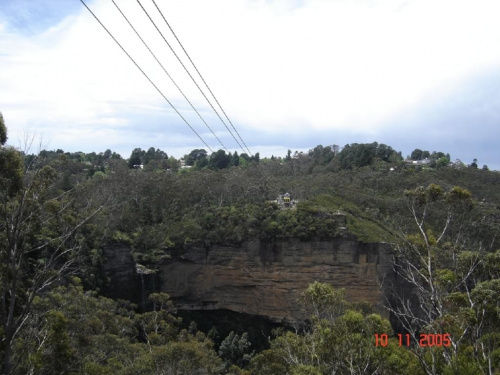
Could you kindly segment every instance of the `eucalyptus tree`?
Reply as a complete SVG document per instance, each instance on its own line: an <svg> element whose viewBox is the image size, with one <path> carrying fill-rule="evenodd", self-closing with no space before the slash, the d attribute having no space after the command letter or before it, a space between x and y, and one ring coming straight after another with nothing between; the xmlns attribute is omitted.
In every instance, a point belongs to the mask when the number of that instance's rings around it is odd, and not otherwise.
<svg viewBox="0 0 500 375"><path fill-rule="evenodd" d="M301 333L285 332L271 342L271 349L254 357L249 365L251 369L259 369L259 374L273 374L276 368L280 373L307 374L420 374L416 361L416 357L404 348L398 346L396 340L388 337L392 332L389 321L365 308L361 308L361 304L353 304L346 301L344 289L335 290L331 285L314 282L303 293L300 301L309 317L309 325L305 327ZM387 342L382 345L377 345L374 334L387 336Z"/></svg>
<svg viewBox="0 0 500 375"><path fill-rule="evenodd" d="M497 284L485 284L485 273L480 272L484 268L488 252L485 245L475 240L474 232L478 230L480 218L476 216L474 200L470 191L456 186L445 192L439 185L431 184L427 187L419 187L405 192L410 215L408 226L400 232L394 247L394 267L397 277L395 284L383 287L393 287L393 299L388 301L387 308L398 321L403 332L411 337L410 349L417 355L426 374L439 374L445 371L455 371L455 373L477 373L492 356L491 344L484 350L483 340L487 323L486 311L491 308L491 296L498 296ZM471 344L475 352L468 360L464 361L464 348Z"/></svg>
<svg viewBox="0 0 500 375"><path fill-rule="evenodd" d="M2 113L0 111L0 146L4 145L6 143L7 139L7 131L3 117Z"/></svg>
<svg viewBox="0 0 500 375"><path fill-rule="evenodd" d="M38 164L35 157L30 164L25 165L22 153L12 148L0 147L0 299L1 347L3 358L3 373L9 374L13 372L20 357L15 342L23 333L25 326L29 324L31 308L36 297L59 282L63 276L71 272L76 261L82 239L78 234L79 228L98 211L89 201L76 209L72 195L75 191L61 192L56 189L58 175L55 169L47 165Z"/></svg>

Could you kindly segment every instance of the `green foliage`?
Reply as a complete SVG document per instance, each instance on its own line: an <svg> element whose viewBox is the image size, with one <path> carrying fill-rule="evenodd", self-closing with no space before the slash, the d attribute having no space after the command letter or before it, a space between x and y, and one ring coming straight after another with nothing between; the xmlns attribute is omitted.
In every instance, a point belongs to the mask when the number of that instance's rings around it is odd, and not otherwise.
<svg viewBox="0 0 500 375"><path fill-rule="evenodd" d="M45 373L49 374L58 373L69 373L68 368L74 359L75 351L70 345L70 338L67 330L68 328L68 319L61 312L51 311L47 314L47 323L48 329L44 352L40 361L47 364L44 372L40 371L37 373Z"/></svg>
<svg viewBox="0 0 500 375"><path fill-rule="evenodd" d="M403 297L402 302L391 306L391 311L397 315L402 325L416 339L419 332L435 333L442 332L449 334L453 349L444 347L430 348L415 348L415 352L427 373L477 373L486 372L486 366L491 369L495 344L490 347L482 340L491 333L496 334L498 324L497 303L499 296L494 254L485 255L478 237L473 241L472 229L474 225L476 204L469 190L455 186L446 191L437 184L430 184L426 189L422 186L405 192L412 224L416 231L414 235L404 234L395 248L396 260L395 265L398 273L413 292L411 298ZM410 299L417 304L419 308L408 309ZM421 320L419 325L414 319L416 315Z"/></svg>
<svg viewBox="0 0 500 375"><path fill-rule="evenodd" d="M387 162L398 160L402 160L401 154L399 154L389 146L375 142L370 144L358 144L356 143L344 146L339 155L339 160L343 169L351 169L354 167L362 167L376 164L377 161ZM396 159L393 157L397 156Z"/></svg>
<svg viewBox="0 0 500 375"><path fill-rule="evenodd" d="M2 114L0 111L0 146L3 146L6 142L8 137L7 136L7 129L5 125L4 119Z"/></svg>
<svg viewBox="0 0 500 375"><path fill-rule="evenodd" d="M2 195L5 194L10 197L17 193L23 187L24 167L23 160L21 154L12 148L0 148L0 188L2 191Z"/></svg>
<svg viewBox="0 0 500 375"><path fill-rule="evenodd" d="M117 230L113 235L111 238L111 240L117 242L127 244L132 244L133 242L133 241L127 234Z"/></svg>
<svg viewBox="0 0 500 375"><path fill-rule="evenodd" d="M269 363L270 358L284 358L276 363L279 373L318 374L335 373L346 374L357 373L414 374L419 372L409 372L418 367L417 359L403 348L399 347L394 339L390 338L388 347L374 346L374 334L386 333L390 336L392 331L389 322L376 314L364 315L361 311L353 310L353 306L346 301L344 291L334 289L329 285L315 282L309 286L303 295L303 302L305 306L312 305L311 327L302 334L287 332L271 342L271 349L253 360L250 367L267 369L271 367ZM405 357L405 361L400 360Z"/></svg>
<svg viewBox="0 0 500 375"><path fill-rule="evenodd" d="M302 306L306 309L306 314L316 320L326 319L333 321L337 318L343 315L348 307L348 305L345 299L345 290L343 289L335 290L331 285L315 282L308 286L308 288L303 292L301 302Z"/></svg>
<svg viewBox="0 0 500 375"><path fill-rule="evenodd" d="M219 355L225 362L225 366L228 370L232 365L236 365L239 367L244 367L248 364L254 353L250 351L251 344L248 339L248 335L245 331L241 337L237 334L236 335L232 330L227 337L223 340L219 348Z"/></svg>
<svg viewBox="0 0 500 375"><path fill-rule="evenodd" d="M3 328L2 346L3 352L3 371L8 374L13 371L20 348L19 342L24 332L30 328L30 316L34 301L54 284L58 283L70 272L75 261L82 241L79 229L84 227L84 223L93 213L92 205L88 205L86 210L79 209L70 194L61 194L56 190L58 175L57 170L49 165L34 165L24 171L24 164L20 154L12 149L1 148L0 163L8 163L0 171L0 184L3 185L0 194L0 283L1 287L0 308L0 321ZM51 325L44 341L52 354L43 354L49 356L57 372L67 372L63 369L64 363L57 362L57 358L64 362L72 354L66 350L65 321L60 315L49 315ZM38 362L35 357L29 356L33 361ZM43 358L39 352L38 359Z"/></svg>
<svg viewBox="0 0 500 375"><path fill-rule="evenodd" d="M305 241L312 239L323 239L334 238L339 235L336 218L333 214L311 202L300 202L295 210L286 209L282 210L274 203L264 203L259 205L227 206L213 206L206 208L197 220L201 229L201 239L213 243L230 243L239 244L246 240L254 238L260 238L264 240L295 238ZM191 219L185 218L179 225L183 228ZM179 227L178 232L183 230Z"/></svg>
<svg viewBox="0 0 500 375"><path fill-rule="evenodd" d="M415 149L411 154L410 159L415 161L427 159L429 160L429 164L428 164L430 168L437 168L437 169L446 167L450 161L450 155L448 154L445 155L443 152L438 152L434 151L431 153L428 151L424 151L419 149Z"/></svg>
<svg viewBox="0 0 500 375"><path fill-rule="evenodd" d="M4 356L10 339L11 363L19 363L14 373L156 374L161 372L203 374L231 373L280 374L352 373L425 374L424 364L435 363L435 373L484 373L500 371L499 335L500 263L495 237L500 227L498 216L500 174L483 170L448 168L449 154L421 152L419 157L428 156L437 168L433 173L399 169L401 155L387 146L376 144L349 145L340 153L332 147L317 146L308 153L268 159L218 152L208 158L204 150L194 150L185 161L194 167L187 173L177 173L178 161L157 149L135 150L135 164L144 164L144 170L127 169L127 163L109 149L102 153L72 153L44 150L38 155L24 156L11 148L0 148L1 220L0 239L2 302L1 350ZM392 333L390 325L367 304L346 302L342 291L317 283L305 290L302 303L311 319L303 332L286 332L272 340L270 349L252 356L248 337L221 331L224 345L214 351L214 344L193 324L189 332L182 329L171 300L165 295L150 295L151 311L140 314L130 304L108 300L89 290L97 290L106 282L100 269L105 261L103 247L116 241L131 247L134 259L153 269L171 255L182 255L182 250L194 245L208 247L217 244L238 244L255 238L270 243L279 240L324 240L352 234L366 242L397 241L408 260L419 274L413 279L420 283L423 298L410 301L429 309L431 320L418 328L425 332L449 332L455 345L453 349L422 350L401 348L391 336L387 347L374 347L373 333ZM293 209L284 209L270 201L286 190L299 202ZM9 242L8 224L22 223L15 241ZM82 276L82 285L63 278L66 270ZM12 322L25 322L20 326L8 326L7 305L13 300ZM22 249L22 257L12 264L8 249ZM5 289L15 278L18 282L13 289ZM61 254L54 264L52 254ZM209 337L217 338L213 329Z"/></svg>
<svg viewBox="0 0 500 375"><path fill-rule="evenodd" d="M419 149L416 149L412 151L410 158L413 160L422 160L428 158L430 155L429 151L423 151Z"/></svg>
<svg viewBox="0 0 500 375"><path fill-rule="evenodd" d="M231 155L226 155L225 151L223 150L217 150L219 151L213 153L210 157L209 161L208 162L208 167L215 170L227 168L229 165L232 159Z"/></svg>
<svg viewBox="0 0 500 375"><path fill-rule="evenodd" d="M128 163L129 168L138 168L142 165L145 169L149 169L154 170L160 168L166 169L172 166L168 159L168 155L164 151L151 147L146 151L139 148L135 148L132 152L130 157Z"/></svg>
<svg viewBox="0 0 500 375"><path fill-rule="evenodd" d="M388 241L389 238L392 238L391 230L378 220L374 220L366 210L364 211L354 203L338 196L322 194L315 197L312 200L316 205L331 212L339 214L346 216L348 232L355 234L358 239L365 242L381 242Z"/></svg>
<svg viewBox="0 0 500 375"><path fill-rule="evenodd" d="M190 166L194 166L199 160L208 158L207 157L207 151L203 149L195 149L190 152L190 154L185 156L184 158L186 165Z"/></svg>
<svg viewBox="0 0 500 375"><path fill-rule="evenodd" d="M267 375L285 375L289 373L289 367L290 367L284 357L276 350L264 350L252 358L249 365L249 368L252 374Z"/></svg>
<svg viewBox="0 0 500 375"><path fill-rule="evenodd" d="M200 375L205 374L219 374L221 369L221 361L212 350L211 346L209 343L193 339L188 339L184 341L175 342L162 346L154 347L151 357L153 366L150 367L150 374L167 373L180 373Z"/></svg>
<svg viewBox="0 0 500 375"><path fill-rule="evenodd" d="M177 327L181 320L172 315L176 310L168 295L164 293L154 293L149 296L149 300L153 303L153 311L142 313L137 319L137 323L144 338L147 343L153 345L161 345L173 340L178 335L178 329Z"/></svg>
<svg viewBox="0 0 500 375"><path fill-rule="evenodd" d="M235 167L239 166L240 162L240 159L236 151L235 151L232 156L231 159L229 166L235 166Z"/></svg>
<svg viewBox="0 0 500 375"><path fill-rule="evenodd" d="M133 168L142 164L142 161L145 155L145 151L144 151L140 148L135 148L132 152L130 158L129 157L128 164L129 168Z"/></svg>
<svg viewBox="0 0 500 375"><path fill-rule="evenodd" d="M172 305L168 295L160 293L150 297L155 303L155 311L136 315L132 306L84 292L78 280L73 280L68 287L60 287L37 300L30 318L33 322L27 334L17 339L16 359L20 362L16 373L53 374L57 373L94 374L156 374L165 372L172 373L207 374L219 374L222 368L222 362L213 349L213 343L200 332L195 336L176 330L178 322L171 314ZM146 343L138 340L145 331Z"/></svg>
<svg viewBox="0 0 500 375"><path fill-rule="evenodd" d="M313 149L309 150L308 155L312 158L313 158L315 164L320 165L326 165L330 163L333 159L335 157L335 153L330 146L323 147L322 145L318 145Z"/></svg>

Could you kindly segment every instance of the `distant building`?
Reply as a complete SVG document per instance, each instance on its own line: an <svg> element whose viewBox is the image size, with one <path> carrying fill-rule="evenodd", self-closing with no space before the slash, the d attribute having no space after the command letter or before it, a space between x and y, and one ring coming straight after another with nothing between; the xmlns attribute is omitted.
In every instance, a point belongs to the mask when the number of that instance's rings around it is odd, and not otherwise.
<svg viewBox="0 0 500 375"><path fill-rule="evenodd" d="M291 195L287 192L288 193L278 195L277 200L276 198L276 203L281 206L286 207L292 207L297 203L292 199Z"/></svg>
<svg viewBox="0 0 500 375"><path fill-rule="evenodd" d="M428 165L431 163L431 159L427 158L425 159L419 160L415 160L407 159L403 160L403 163L407 166L423 166Z"/></svg>

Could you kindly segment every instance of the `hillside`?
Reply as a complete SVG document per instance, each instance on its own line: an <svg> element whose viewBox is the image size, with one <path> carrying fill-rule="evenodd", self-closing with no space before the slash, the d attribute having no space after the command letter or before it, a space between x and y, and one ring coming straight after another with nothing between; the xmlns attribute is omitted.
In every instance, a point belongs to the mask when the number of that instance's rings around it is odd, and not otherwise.
<svg viewBox="0 0 500 375"><path fill-rule="evenodd" d="M349 372L348 365L365 363L372 373L479 373L500 370L498 332L499 271L497 237L500 221L500 173L451 163L445 153L429 153L425 166L404 161L400 153L383 144L349 144L339 152L319 145L307 153L268 158L217 152L210 156L197 149L180 161L158 150L135 150L128 161L109 151L97 154L67 153L59 149L28 156L6 147L0 148L2 292L2 349L4 372L19 373L159 373L159 368L183 368L190 373L277 374ZM176 307L165 293L142 294L137 301L136 287L148 290L144 276L163 272L163 285L178 285L185 276L186 283L169 291L182 308L187 302L179 299L183 287L191 290L191 297L205 293L208 299L231 301L220 308L244 312L257 314L253 299L230 297L246 287L244 277L255 280L271 298L259 297L275 321L285 318L278 308L294 304L292 315L305 317L303 332L276 331L265 349L251 346L251 338L242 331L219 337L216 325L199 330L194 320L186 327L175 315ZM133 285L118 284L142 309L126 301L105 299L100 293L115 284L111 271L130 272L113 268L125 258L139 271ZM391 255L384 258L386 272L393 269L397 276L384 278L374 265L378 255L362 247L342 248L343 241L390 245ZM272 279L280 272L290 272L282 290L289 290L296 279L293 295L284 302ZM432 349L418 344L421 333L447 338L454 346L433 345ZM235 291L209 289L218 274L238 281ZM395 297L384 302L383 293L375 290L378 278ZM276 202L277 196L288 191L294 203L290 208ZM389 344L375 347L373 334L389 334ZM397 334L411 336L411 351L399 342ZM351 261L328 263L344 250ZM355 287L361 283L371 284L356 296ZM255 262L256 270L246 269L245 264ZM349 272L346 267L355 267L356 258L359 271ZM392 326L381 316L391 316Z"/></svg>

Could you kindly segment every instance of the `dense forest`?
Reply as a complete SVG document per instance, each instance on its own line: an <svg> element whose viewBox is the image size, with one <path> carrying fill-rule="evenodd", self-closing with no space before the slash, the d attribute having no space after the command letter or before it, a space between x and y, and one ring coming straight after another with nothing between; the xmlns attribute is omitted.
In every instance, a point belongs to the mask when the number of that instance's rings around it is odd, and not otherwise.
<svg viewBox="0 0 500 375"><path fill-rule="evenodd" d="M288 151L287 155L268 158L220 150L210 155L199 148L179 160L158 149L134 149L128 160L110 150L98 153L21 150L6 146L7 128L0 114L0 321L0 351L3 374L394 374L500 374L500 253L497 238L500 222L500 173L479 167L475 159L468 167L445 152L415 149L406 159L390 146L376 143L339 146L317 146L306 153ZM236 328L226 333L193 319L185 320L166 293L150 293L146 310L129 301L106 298L101 292L109 282L103 274L104 247L112 242L130 245L135 262L149 269L169 258L172 249L180 253L192 243L237 245L254 237L264 241L295 239L303 241L337 238L345 234L333 217L339 212L347 216L347 230L363 242L389 242L393 248L394 268L411 294L398 293L399 285L382 285L395 291L397 298L385 306L396 321L392 325L368 304L348 302L344 290L312 281L298 302L310 318L300 327L275 327L264 343L257 343L248 332ZM294 206L285 208L276 202L277 195L289 192Z"/></svg>

